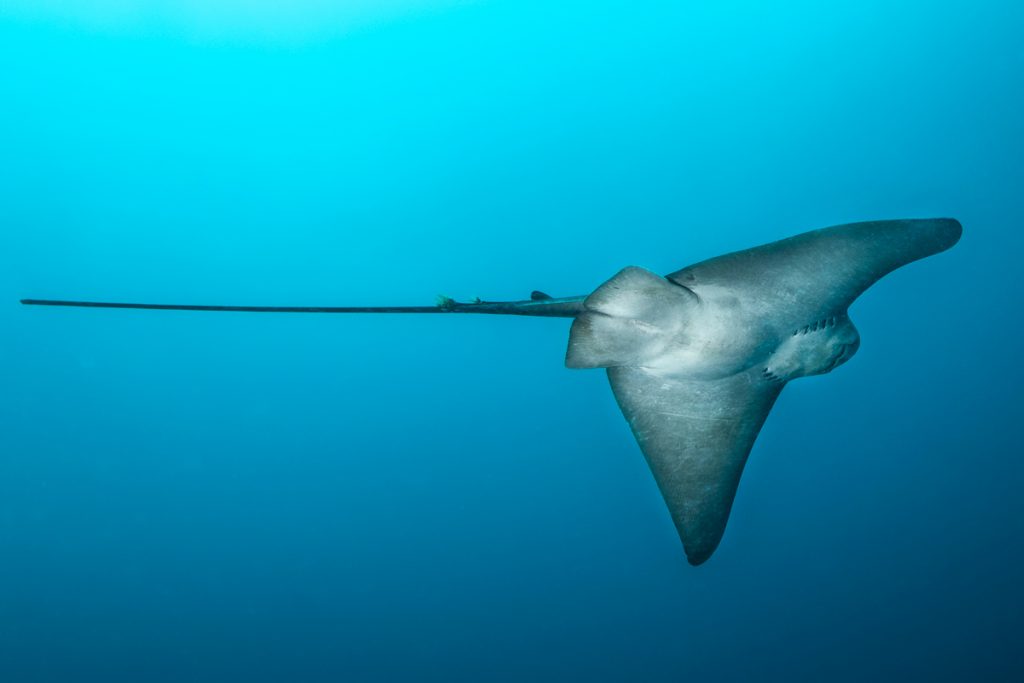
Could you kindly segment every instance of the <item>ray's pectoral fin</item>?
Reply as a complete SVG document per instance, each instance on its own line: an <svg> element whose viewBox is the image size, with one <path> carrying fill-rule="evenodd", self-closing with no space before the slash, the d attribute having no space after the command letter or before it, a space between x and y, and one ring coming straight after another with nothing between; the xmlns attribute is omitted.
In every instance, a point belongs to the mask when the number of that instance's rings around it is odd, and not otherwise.
<svg viewBox="0 0 1024 683"><path fill-rule="evenodd" d="M766 379L756 367L731 376L712 380L682 379L661 374L650 367L686 341L686 327L699 300L691 290L637 267L625 268L584 300L584 309L572 326L566 364L570 368L607 367L613 392L658 483L691 564L701 564L710 557L722 537L742 470L757 434L785 381Z"/></svg>
<svg viewBox="0 0 1024 683"><path fill-rule="evenodd" d="M711 380L684 380L668 379L634 367L612 367L607 370L611 387L655 478L668 507L690 563L697 566L707 560L717 547L724 531L743 469L754 442L784 383L764 381L754 369L726 378Z"/></svg>
<svg viewBox="0 0 1024 683"><path fill-rule="evenodd" d="M662 354L672 342L686 320L685 309L696 304L696 297L690 290L642 268L632 266L624 269L593 292L583 301L584 311L576 317L572 326L565 365L570 368L592 368L631 365L639 365Z"/></svg>

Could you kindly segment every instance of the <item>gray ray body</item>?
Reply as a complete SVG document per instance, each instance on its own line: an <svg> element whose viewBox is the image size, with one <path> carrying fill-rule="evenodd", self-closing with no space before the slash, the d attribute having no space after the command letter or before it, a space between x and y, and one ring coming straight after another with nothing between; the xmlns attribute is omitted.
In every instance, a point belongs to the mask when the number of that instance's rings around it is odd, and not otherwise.
<svg viewBox="0 0 1024 683"><path fill-rule="evenodd" d="M719 545L747 456L773 404L787 382L803 376L826 373L850 359L859 346L859 334L847 314L847 307L871 284L898 267L949 248L959 240L962 226L952 219L865 222L828 228L705 261L662 277L636 267L626 268L587 297L572 326L566 363L571 368L606 368L613 392L647 460L670 511L690 563L703 563Z"/></svg>
<svg viewBox="0 0 1024 683"><path fill-rule="evenodd" d="M961 236L961 225L951 218L865 222L827 228L704 261L662 277L638 267L627 267L586 297L553 298L536 291L529 301L460 303L444 297L437 306L348 307L187 305L23 299L29 305L172 310L283 313L473 313L574 318L565 362L569 368L606 368L614 395L637 440L667 504L690 563L698 565L709 558L722 537L744 465L766 417L787 382L803 376L826 373L849 360L859 346L859 334L847 314L848 306L868 287L893 269L952 247Z"/></svg>

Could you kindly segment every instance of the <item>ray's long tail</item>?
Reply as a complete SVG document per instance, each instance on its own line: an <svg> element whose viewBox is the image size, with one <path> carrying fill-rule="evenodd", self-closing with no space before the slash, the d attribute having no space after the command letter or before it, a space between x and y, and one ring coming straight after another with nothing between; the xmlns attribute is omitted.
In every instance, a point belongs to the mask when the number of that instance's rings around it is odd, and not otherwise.
<svg viewBox="0 0 1024 683"><path fill-rule="evenodd" d="M315 306L251 306L229 305L167 304L36 299L21 299L22 305L62 307L186 311L270 313L383 313L464 313L550 317L574 317L582 311L583 296L559 298L553 298L541 292L535 291L528 300L500 302L480 301L462 302L446 297L439 297L436 306L375 306L355 307Z"/></svg>

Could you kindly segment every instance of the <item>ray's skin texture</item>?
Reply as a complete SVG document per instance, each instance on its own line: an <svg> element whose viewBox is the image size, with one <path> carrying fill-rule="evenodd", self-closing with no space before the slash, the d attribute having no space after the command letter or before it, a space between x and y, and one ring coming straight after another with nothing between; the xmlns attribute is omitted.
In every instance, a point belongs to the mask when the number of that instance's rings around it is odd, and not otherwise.
<svg viewBox="0 0 1024 683"><path fill-rule="evenodd" d="M114 303L28 299L21 302L33 305L172 310L295 313L471 313L574 318L565 362L569 368L606 368L613 393L637 440L662 493L691 564L701 564L709 558L721 540L745 462L764 421L785 384L800 377L830 372L853 357L861 340L846 311L852 302L875 281L900 266L948 249L959 240L962 228L953 218L864 222L827 228L704 261L662 277L638 267L626 267L588 296L554 298L537 291L526 301L461 303L443 297L435 307L280 307Z"/></svg>
<svg viewBox="0 0 1024 683"><path fill-rule="evenodd" d="M708 560L722 537L744 464L763 423L786 382L803 376L827 373L852 358L861 341L846 309L866 288L893 269L949 248L960 239L961 224L950 219L867 222L828 228L702 262L661 278L638 267L626 268L587 297L572 327L565 364L573 368L607 367L612 389L656 478L692 565Z"/></svg>

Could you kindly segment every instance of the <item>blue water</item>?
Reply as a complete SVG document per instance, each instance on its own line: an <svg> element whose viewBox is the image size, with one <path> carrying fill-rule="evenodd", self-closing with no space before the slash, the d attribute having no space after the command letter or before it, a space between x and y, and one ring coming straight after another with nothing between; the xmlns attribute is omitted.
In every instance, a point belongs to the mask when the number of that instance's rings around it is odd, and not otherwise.
<svg viewBox="0 0 1024 683"><path fill-rule="evenodd" d="M7 0L0 16L0 681L788 681L1021 680L1024 675L1024 498L1020 445L1024 186L1024 9L1008 0L819 3L691 2L148 2ZM515 300L538 288L557 296L585 294L628 263L667 273L709 256L852 220L929 216L960 218L965 237L953 250L890 274L850 309L864 342L856 358L830 375L794 382L784 391L751 456L723 543L707 565L689 567L657 489L600 372L563 369L567 321L484 317L302 317L20 308L20 296L246 304L431 305L436 294Z"/></svg>

